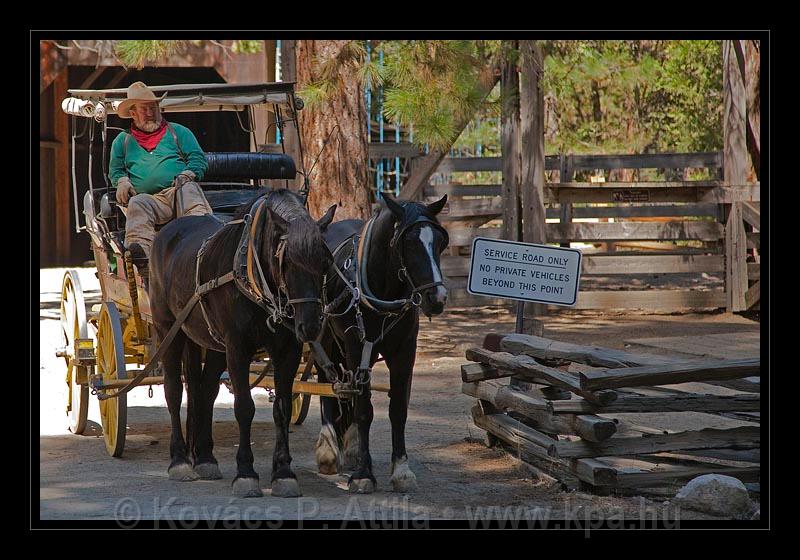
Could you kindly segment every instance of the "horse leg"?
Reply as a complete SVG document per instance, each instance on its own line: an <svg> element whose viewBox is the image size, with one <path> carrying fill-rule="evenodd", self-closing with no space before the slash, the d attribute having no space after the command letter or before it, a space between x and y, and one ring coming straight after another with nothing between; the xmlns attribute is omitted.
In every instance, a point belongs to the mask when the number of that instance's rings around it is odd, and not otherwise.
<svg viewBox="0 0 800 560"><path fill-rule="evenodd" d="M353 423L347 431L355 430L358 435L357 447L358 451L356 466L348 482L348 488L350 492L361 493L373 493L378 485L373 473L372 461L369 449L369 433L373 417L373 407L371 401L371 394L370 383L361 386L361 393L354 398L353 409ZM356 344L348 345L347 354L348 368L356 372L361 360L361 344ZM354 444L346 441L346 448ZM344 439L348 440L347 432Z"/></svg>
<svg viewBox="0 0 800 560"><path fill-rule="evenodd" d="M199 411L197 407L199 396L201 377L200 370L201 366L200 359L200 350L199 346L187 337L185 341L182 359L182 370L186 385L187 397L186 442L187 454L193 464L195 461L194 453L196 445L196 429Z"/></svg>
<svg viewBox="0 0 800 560"><path fill-rule="evenodd" d="M177 481L192 481L198 478L192 469L187 456L187 447L183 436L180 415L183 387L181 379L182 359L186 337L182 332L178 332L164 356L163 362L164 370L164 390L171 422L170 457L171 461L168 470L169 479Z"/></svg>
<svg viewBox="0 0 800 560"><path fill-rule="evenodd" d="M315 455L319 472L323 474L335 474L339 472L341 465L340 435L337 429L337 419L339 415L339 400L334 397L326 397L320 396L321 422L321 431L315 447ZM331 379L324 370L317 368L319 382L333 383L337 379ZM333 349L325 348L325 350L334 364L339 363Z"/></svg>
<svg viewBox="0 0 800 560"><path fill-rule="evenodd" d="M346 401L341 403L341 415L337 424L337 433L341 434L343 450L343 468L352 470L357 467L360 450L360 439L358 425L354 420L354 410L353 403Z"/></svg>
<svg viewBox="0 0 800 560"><path fill-rule="evenodd" d="M416 336L412 337L396 351L386 356L386 363L390 371L390 395L389 415L391 424L392 438L391 483L395 492L407 492L417 488L416 476L409 467L405 444L405 429L416 349Z"/></svg>
<svg viewBox="0 0 800 560"><path fill-rule="evenodd" d="M195 447L193 451L194 463L194 471L203 479L221 479L222 475L216 459L213 454L212 426L213 422L213 406L219 391L219 380L222 372L225 368L225 354L208 350L200 381L200 386L198 402L196 406L197 417Z"/></svg>
<svg viewBox="0 0 800 560"><path fill-rule="evenodd" d="M239 448L236 456L237 464L237 473L233 483L233 495L237 497L263 497L258 475L253 467L254 459L251 447L251 426L255 411L255 407L249 387L249 369L251 354L234 347L230 340L226 340L227 349L226 354L228 368L234 393L234 407L235 415L239 428Z"/></svg>
<svg viewBox="0 0 800 560"><path fill-rule="evenodd" d="M338 399L334 397L320 397L322 423L320 433L315 448L315 455L319 472L326 475L338 473L341 466L341 452L339 444L339 439L335 426L335 421L338 414Z"/></svg>
<svg viewBox="0 0 800 560"><path fill-rule="evenodd" d="M276 439L272 464L272 495L279 497L296 497L302 495L295 475L291 468L291 457L289 449L289 425L291 418L292 405L291 401L293 381L301 360L302 346L295 342L292 335L287 333L284 341L277 341L270 350L270 357L274 364L276 396L273 406L273 417L276 430ZM272 352L273 348L280 348L282 352Z"/></svg>

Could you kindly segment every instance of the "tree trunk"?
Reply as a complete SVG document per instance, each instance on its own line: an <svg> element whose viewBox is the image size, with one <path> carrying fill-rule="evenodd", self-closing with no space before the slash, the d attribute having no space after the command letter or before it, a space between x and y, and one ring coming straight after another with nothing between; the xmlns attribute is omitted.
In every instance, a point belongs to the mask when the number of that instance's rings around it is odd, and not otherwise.
<svg viewBox="0 0 800 560"><path fill-rule="evenodd" d="M520 133L520 107L518 66L516 60L509 60L507 55L501 66L501 94L502 108L501 113L502 169L503 183L502 187L503 203L503 239L517 241L522 239L521 232L522 217L521 212L520 181L521 170ZM517 48L516 41L512 41L507 47L509 50Z"/></svg>
<svg viewBox="0 0 800 560"><path fill-rule="evenodd" d="M544 71L544 61L542 47L537 41L525 40L520 42L521 69L520 88L521 140L520 145L522 156L520 188L522 192L523 238L525 242L541 244L547 243L545 226L546 218L544 203L545 169L544 136L544 97L542 80ZM529 304L525 305L527 317L545 315L546 306L542 304Z"/></svg>
<svg viewBox="0 0 800 560"><path fill-rule="evenodd" d="M358 79L356 66L345 63L340 69L342 87L319 105L314 107L306 106L299 114L305 171L310 173L309 211L313 217L318 218L334 203L339 207L336 214L336 220L352 218L365 219L370 215L370 203L368 169L368 146L366 112L363 91ZM296 45L296 73L299 90L318 78L318 60L327 60L336 56L347 41L331 41L297 40Z"/></svg>
<svg viewBox="0 0 800 560"><path fill-rule="evenodd" d="M748 180L753 181L760 180L760 41L748 40L744 48L745 62L745 84L747 103L748 132L747 137L748 150L751 157L752 171Z"/></svg>

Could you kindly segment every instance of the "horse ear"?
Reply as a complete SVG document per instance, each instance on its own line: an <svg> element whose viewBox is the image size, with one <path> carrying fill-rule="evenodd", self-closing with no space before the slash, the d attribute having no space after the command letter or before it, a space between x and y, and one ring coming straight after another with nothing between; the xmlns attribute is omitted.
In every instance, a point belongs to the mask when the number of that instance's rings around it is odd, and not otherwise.
<svg viewBox="0 0 800 560"><path fill-rule="evenodd" d="M323 234L332 221L337 208L337 204L333 204L322 217L316 222Z"/></svg>
<svg viewBox="0 0 800 560"><path fill-rule="evenodd" d="M275 212L272 208L268 208L269 213L271 219L277 230L282 231L280 232L284 233L288 232L289 226L289 222Z"/></svg>
<svg viewBox="0 0 800 560"><path fill-rule="evenodd" d="M447 193L441 199L428 205L427 204L427 209L434 215L438 215L442 210L447 202Z"/></svg>
<svg viewBox="0 0 800 560"><path fill-rule="evenodd" d="M384 194L382 199L385 201L388 208L397 219L399 220L403 218L405 212L403 206L401 205L388 195Z"/></svg>

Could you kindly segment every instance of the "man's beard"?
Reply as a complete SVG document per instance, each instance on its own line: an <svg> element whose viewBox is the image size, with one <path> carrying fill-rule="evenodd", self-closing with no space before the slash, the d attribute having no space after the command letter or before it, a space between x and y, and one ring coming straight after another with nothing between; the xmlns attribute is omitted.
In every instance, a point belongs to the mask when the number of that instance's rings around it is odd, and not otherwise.
<svg viewBox="0 0 800 560"><path fill-rule="evenodd" d="M160 116L157 120L153 121L146 121L140 124L137 124L137 128L145 132L149 133L153 132L158 129L161 124L161 120Z"/></svg>

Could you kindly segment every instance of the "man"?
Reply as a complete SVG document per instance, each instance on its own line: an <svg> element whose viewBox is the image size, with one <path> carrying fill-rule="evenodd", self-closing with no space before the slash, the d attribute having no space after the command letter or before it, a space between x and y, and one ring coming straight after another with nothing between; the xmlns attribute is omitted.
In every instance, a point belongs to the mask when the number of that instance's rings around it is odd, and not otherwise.
<svg viewBox="0 0 800 560"><path fill-rule="evenodd" d="M109 177L117 189L116 197L119 204L127 207L125 243L141 273L146 274L146 267L155 233L155 226L164 224L179 216L211 214L212 210L196 180L201 180L208 167L205 155L192 132L182 125L168 122L162 117L159 104L165 96L158 98L143 82L135 82L129 86L126 99L118 105L117 114L122 118L131 118L133 122L129 133L120 133L112 143Z"/></svg>

